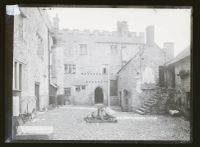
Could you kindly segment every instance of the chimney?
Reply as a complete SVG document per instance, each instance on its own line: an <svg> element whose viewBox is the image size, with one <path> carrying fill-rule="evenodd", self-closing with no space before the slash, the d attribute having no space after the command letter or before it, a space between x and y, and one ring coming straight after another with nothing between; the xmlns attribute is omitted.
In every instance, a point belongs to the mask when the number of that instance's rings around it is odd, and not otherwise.
<svg viewBox="0 0 200 147"><path fill-rule="evenodd" d="M128 27L127 21L118 21L117 24L117 31L120 36L128 35L129 30Z"/></svg>
<svg viewBox="0 0 200 147"><path fill-rule="evenodd" d="M165 53L166 57L165 55L166 61L166 62L174 58L174 43L172 42L165 42L163 45L163 49Z"/></svg>
<svg viewBox="0 0 200 147"><path fill-rule="evenodd" d="M154 26L148 26L146 29L146 44L154 44L155 43L154 38Z"/></svg>
<svg viewBox="0 0 200 147"><path fill-rule="evenodd" d="M53 19L53 26L55 29L59 29L59 21L58 14L56 14L56 15Z"/></svg>

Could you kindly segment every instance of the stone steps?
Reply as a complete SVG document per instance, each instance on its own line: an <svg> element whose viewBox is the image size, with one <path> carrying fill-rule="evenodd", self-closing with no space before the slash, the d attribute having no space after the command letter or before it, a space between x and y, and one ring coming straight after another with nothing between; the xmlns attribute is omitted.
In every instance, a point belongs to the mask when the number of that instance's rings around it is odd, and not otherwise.
<svg viewBox="0 0 200 147"><path fill-rule="evenodd" d="M160 97L167 96L167 93L160 91L158 91L154 96L144 102L142 106L137 109L136 112L137 113L142 115L147 114L151 112L151 108L155 106L154 105L158 103L158 101L162 98Z"/></svg>

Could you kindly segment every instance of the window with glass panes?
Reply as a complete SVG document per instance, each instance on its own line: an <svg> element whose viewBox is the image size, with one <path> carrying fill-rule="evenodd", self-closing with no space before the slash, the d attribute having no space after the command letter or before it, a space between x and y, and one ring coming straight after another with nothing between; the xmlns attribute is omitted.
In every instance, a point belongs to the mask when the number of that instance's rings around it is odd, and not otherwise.
<svg viewBox="0 0 200 147"><path fill-rule="evenodd" d="M65 71L65 74L76 74L76 65L74 64L65 64L64 66L65 70L64 68Z"/></svg>

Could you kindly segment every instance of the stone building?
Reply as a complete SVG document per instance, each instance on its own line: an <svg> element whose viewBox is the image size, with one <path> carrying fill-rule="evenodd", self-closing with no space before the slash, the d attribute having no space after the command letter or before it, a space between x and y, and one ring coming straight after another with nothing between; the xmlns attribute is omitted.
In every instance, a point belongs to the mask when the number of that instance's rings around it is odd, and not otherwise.
<svg viewBox="0 0 200 147"><path fill-rule="evenodd" d="M187 47L172 60L164 65L162 70L163 72L162 76L163 82L162 86L168 88L172 88L175 90L173 100L176 105L185 115L189 115L190 105L190 100L191 102L190 95L191 97L190 86L190 78L191 68L190 70L191 64L190 51L190 47Z"/></svg>
<svg viewBox="0 0 200 147"><path fill-rule="evenodd" d="M154 42L154 27L152 26L147 27L146 33L147 38L145 43L145 37L144 32L137 33L135 32L130 32L126 21L117 21L117 30L112 32L95 30L95 31L86 30L82 31L78 30L70 30L66 29L58 30L59 20L57 16L54 20L54 32L55 44L53 49L55 53L54 57L55 59L54 65L52 68L54 80L60 85L59 90L59 94L63 94L74 104L93 105L97 103L102 103L106 105L116 106L120 105L118 86L126 86L124 80L123 85L118 81L118 73L120 74L123 72L118 72L122 67L124 70L124 66L127 66L130 61L136 61L131 58L137 56L143 50L145 50L145 54L144 58L147 58L143 64L148 65L154 69L158 66L157 64L161 65L165 63L165 58L173 53L173 44L169 44L165 46L165 50L160 49ZM136 76L140 75L142 73L139 69L139 74L136 71ZM138 64L140 60L137 60L137 68L139 68ZM165 51L171 51L172 53L165 53ZM167 50L167 47L171 47L171 50ZM149 63L149 59L153 59L153 61ZM126 72L123 77L127 77ZM141 70L145 70L143 66ZM56 66L57 63L59 67Z"/></svg>
<svg viewBox="0 0 200 147"><path fill-rule="evenodd" d="M118 92L121 106L123 111L135 111L143 104L145 100L149 98L155 94L155 90L156 88L159 84L159 72L158 68L171 58L173 58L173 49L174 51L173 43L164 43L163 48L164 49L161 48L155 43L154 38L154 29L153 27L149 27L147 28L146 37L146 44L145 44L139 48L138 52L118 71Z"/></svg>
<svg viewBox="0 0 200 147"><path fill-rule="evenodd" d="M52 44L52 38L50 34L51 26L46 11L41 8L30 8L20 7L20 15L15 15L14 20L14 39L13 62L13 96L19 96L20 109L20 113L30 113L35 110L37 111L46 108L49 104L49 94L50 74L49 70L50 60L50 48Z"/></svg>

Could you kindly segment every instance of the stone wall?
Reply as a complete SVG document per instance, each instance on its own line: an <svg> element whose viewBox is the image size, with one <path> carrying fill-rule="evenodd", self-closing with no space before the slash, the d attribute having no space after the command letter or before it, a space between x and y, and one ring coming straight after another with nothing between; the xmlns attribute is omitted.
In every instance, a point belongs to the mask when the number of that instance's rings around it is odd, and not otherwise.
<svg viewBox="0 0 200 147"><path fill-rule="evenodd" d="M61 85L60 89L67 88L71 88L71 94L70 98L73 104L82 104L93 105L95 97L95 92L94 92L97 87L101 87L103 90L104 100L104 104L108 104L108 96L110 92L108 90L110 80L117 80L117 72L123 65L122 61L127 62L131 57L135 55L139 48L144 42L144 33L126 32L128 33L119 35L117 31L113 32L101 31L93 30L95 31L86 30L82 31L78 30L69 30L66 29L62 30L54 30L54 36L56 40L56 44L55 48L58 46L63 48L63 64L72 64L76 66L76 74L63 74L64 79L63 88ZM112 96L110 98L111 105L119 105L119 100L118 95ZM81 43L87 45L87 52L85 55L81 55L80 48ZM85 85L86 89L77 92L75 88L79 85ZM116 46L116 52L112 52L111 46ZM109 74L103 74L103 68L105 68ZM54 72L59 72L58 70Z"/></svg>
<svg viewBox="0 0 200 147"><path fill-rule="evenodd" d="M21 101L21 113L32 112L33 109L36 108L35 95L35 82L38 82L40 86L39 88L40 94L39 92L40 98L40 109L48 106L49 97L48 99L49 92L48 79L48 49L52 41L48 35L48 30L46 22L43 17L43 11L37 8L26 8L20 7L20 9L24 15L15 15L14 22L15 23L14 28L14 45L13 70L14 68L14 62L18 62L22 64L22 78ZM15 78L13 78L13 86L14 84ZM13 76L15 74L13 71ZM47 19L49 18L44 18Z"/></svg>
<svg viewBox="0 0 200 147"><path fill-rule="evenodd" d="M140 49L140 50L130 62L119 71L118 78L118 93L122 92L124 89L128 91L129 95L128 96L128 104L125 104L124 100L125 101L123 97L122 96L122 108L124 107L128 107L128 111L134 111L143 104L144 101L154 95L155 92L151 89L156 87L158 84L158 67L163 64L165 63L164 52L156 45L147 45L141 48Z"/></svg>
<svg viewBox="0 0 200 147"><path fill-rule="evenodd" d="M180 87L183 90L187 92L191 91L190 90L190 74L182 79L181 78L179 74L180 70L183 70L191 72L190 71L190 57L191 56L187 57L184 59L176 63L175 64L175 85L176 87Z"/></svg>
<svg viewBox="0 0 200 147"><path fill-rule="evenodd" d="M191 99L190 84L190 80L191 76L190 71L190 55L182 60L176 63L175 64L175 89L176 91L174 99L175 103L177 104L179 108L178 108L183 114L184 115L188 118L190 114L190 103ZM183 76L180 75L180 71L183 70L188 73L187 74Z"/></svg>

